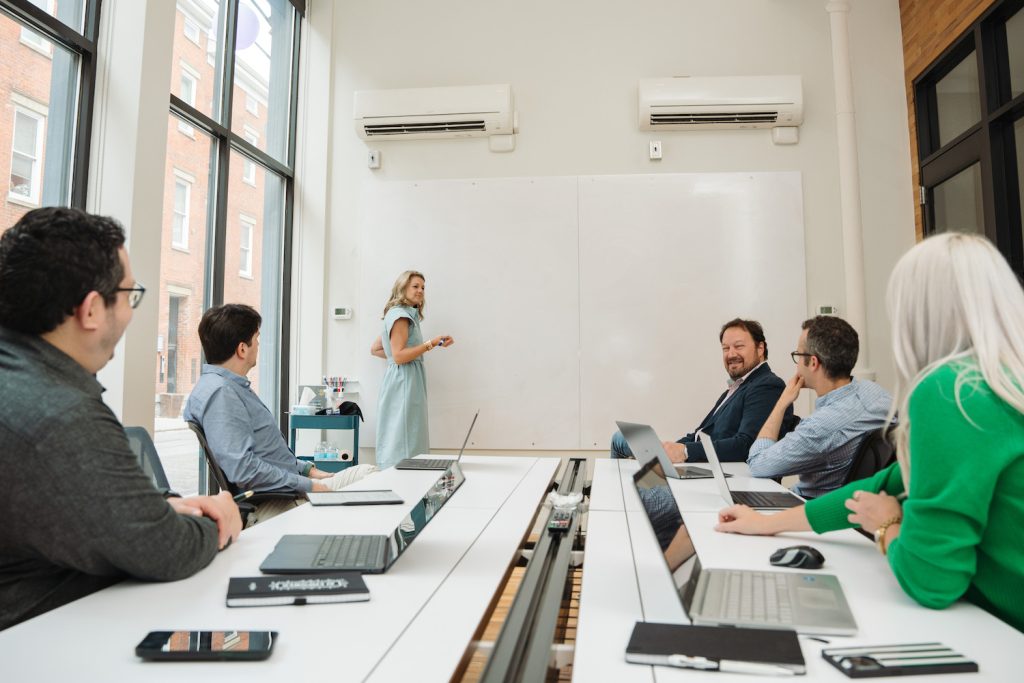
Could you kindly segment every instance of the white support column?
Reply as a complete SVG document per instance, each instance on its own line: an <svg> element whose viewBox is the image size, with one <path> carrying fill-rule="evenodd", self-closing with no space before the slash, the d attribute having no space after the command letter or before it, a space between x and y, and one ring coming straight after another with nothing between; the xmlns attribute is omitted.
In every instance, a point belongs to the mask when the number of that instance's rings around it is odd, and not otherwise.
<svg viewBox="0 0 1024 683"><path fill-rule="evenodd" d="M171 67L176 4L162 0L104 0L101 16L95 109L87 210L119 219L127 231L127 247L135 277L148 288L142 305L137 309L111 361L99 374L100 381L109 389L103 398L125 424L153 429L156 365L156 349L163 199Z"/></svg>
<svg viewBox="0 0 1024 683"><path fill-rule="evenodd" d="M850 4L847 0L827 0L826 9L830 16L832 55L836 105L836 125L838 150L846 305L844 317L857 331L861 339L859 359L855 373L864 379L874 379L874 373L870 368L869 350L866 319L863 244L859 168L848 23Z"/></svg>

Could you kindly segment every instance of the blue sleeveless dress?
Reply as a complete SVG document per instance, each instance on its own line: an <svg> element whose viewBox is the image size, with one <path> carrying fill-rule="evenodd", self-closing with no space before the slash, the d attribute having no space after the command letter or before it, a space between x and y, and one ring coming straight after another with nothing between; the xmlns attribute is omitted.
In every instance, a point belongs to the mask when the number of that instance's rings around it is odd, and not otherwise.
<svg viewBox="0 0 1024 683"><path fill-rule="evenodd" d="M376 466L381 469L392 467L402 459L429 452L427 394L423 356L400 366L394 362L390 342L391 329L399 318L409 319L409 335L406 348L424 344L420 324L419 312L416 308L396 306L389 310L384 319L382 342L387 359L387 366L379 392L376 440Z"/></svg>

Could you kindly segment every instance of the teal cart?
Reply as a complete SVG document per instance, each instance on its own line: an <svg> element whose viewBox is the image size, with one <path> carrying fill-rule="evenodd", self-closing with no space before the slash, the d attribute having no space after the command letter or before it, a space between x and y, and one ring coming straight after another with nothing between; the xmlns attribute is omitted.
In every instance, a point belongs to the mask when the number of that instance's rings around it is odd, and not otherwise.
<svg viewBox="0 0 1024 683"><path fill-rule="evenodd" d="M296 432L301 429L332 430L348 430L353 432L352 460L346 461L335 459L315 459L313 455L305 456L297 456L302 460L314 461L315 466L319 469L326 472L337 472L359 463L359 427L360 417L356 415L295 415L289 414L290 445L294 453L297 441Z"/></svg>

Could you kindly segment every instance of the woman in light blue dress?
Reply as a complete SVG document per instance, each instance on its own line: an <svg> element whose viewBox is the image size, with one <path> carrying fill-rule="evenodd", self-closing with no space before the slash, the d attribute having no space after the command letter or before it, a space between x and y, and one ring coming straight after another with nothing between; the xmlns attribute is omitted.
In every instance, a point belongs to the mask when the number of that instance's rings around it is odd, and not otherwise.
<svg viewBox="0 0 1024 683"><path fill-rule="evenodd" d="M384 310L383 334L371 346L371 353L388 361L379 394L376 440L376 462L379 469L389 468L403 459L429 452L427 391L423 355L434 348L452 346L452 336L443 335L424 342L421 330L425 300L425 278L420 272L406 270L396 281Z"/></svg>

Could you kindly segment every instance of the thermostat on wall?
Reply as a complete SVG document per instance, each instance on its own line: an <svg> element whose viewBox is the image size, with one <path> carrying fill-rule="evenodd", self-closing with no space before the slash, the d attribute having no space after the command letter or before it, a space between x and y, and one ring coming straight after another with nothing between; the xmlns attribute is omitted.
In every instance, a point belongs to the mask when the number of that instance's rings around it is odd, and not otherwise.
<svg viewBox="0 0 1024 683"><path fill-rule="evenodd" d="M332 311L333 318L337 320L344 320L351 319L353 312L352 307L334 307Z"/></svg>
<svg viewBox="0 0 1024 683"><path fill-rule="evenodd" d="M838 307L831 305L821 305L817 307L816 314L826 316L838 316Z"/></svg>

